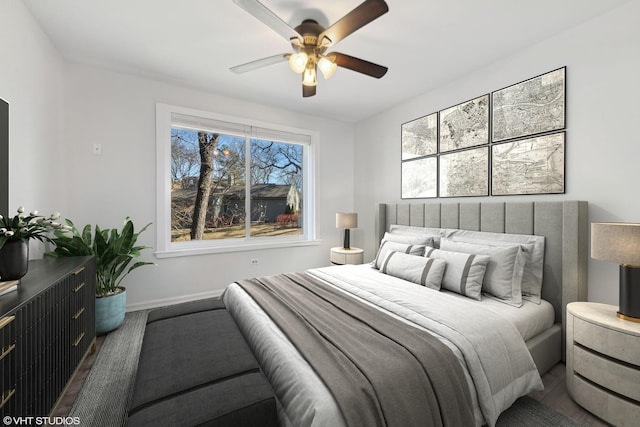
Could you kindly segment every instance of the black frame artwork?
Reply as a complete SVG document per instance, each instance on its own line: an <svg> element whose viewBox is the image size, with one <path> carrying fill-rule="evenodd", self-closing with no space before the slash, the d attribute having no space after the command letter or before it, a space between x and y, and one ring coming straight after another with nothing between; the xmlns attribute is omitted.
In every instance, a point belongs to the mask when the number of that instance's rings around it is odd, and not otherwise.
<svg viewBox="0 0 640 427"><path fill-rule="evenodd" d="M488 144L489 142L489 93L442 110L439 113L439 153L443 153Z"/></svg>
<svg viewBox="0 0 640 427"><path fill-rule="evenodd" d="M492 177L491 190L492 195L564 194L565 190L565 132L559 132L492 145L491 168Z"/></svg>
<svg viewBox="0 0 640 427"><path fill-rule="evenodd" d="M566 66L495 91L492 94L492 142L499 142L554 131L565 129L566 91Z"/></svg>
<svg viewBox="0 0 640 427"><path fill-rule="evenodd" d="M439 196L443 198L452 197L489 196L489 147L481 147L465 150L457 151L440 155L439 160Z"/></svg>
<svg viewBox="0 0 640 427"><path fill-rule="evenodd" d="M402 162L401 165L401 196L403 199L408 198L434 198L438 196L438 159L435 155Z"/></svg>
<svg viewBox="0 0 640 427"><path fill-rule="evenodd" d="M402 160L409 160L414 158L437 154L438 132L438 120L437 113L433 113L402 124L401 129L402 153Z"/></svg>

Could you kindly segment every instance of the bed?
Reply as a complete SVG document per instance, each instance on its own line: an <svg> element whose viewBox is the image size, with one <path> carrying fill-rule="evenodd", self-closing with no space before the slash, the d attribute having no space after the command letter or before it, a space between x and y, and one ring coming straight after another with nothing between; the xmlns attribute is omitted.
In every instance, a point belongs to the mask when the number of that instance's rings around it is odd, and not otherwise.
<svg viewBox="0 0 640 427"><path fill-rule="evenodd" d="M586 201L546 201L538 202L381 204L376 208L375 242L378 252L372 264L323 267L302 272L236 282L229 286L222 297L274 389L278 404L279 423L284 426L399 425L425 424L421 406L431 406L429 424L494 425L499 415L519 397L543 387L539 376L564 358L564 321L566 303L586 299L586 276L588 225ZM445 264L439 274L455 274L454 261L432 261L458 245L474 246L478 238L525 238L518 253L533 253L533 242L543 241L544 254L539 273L542 283L537 302L520 299L519 287L505 305L503 298L470 298L473 285L465 285L467 295L421 286L404 279L410 268L400 262L429 260L431 270L420 279L425 283L437 269L431 266ZM426 247L431 257L404 255L393 249L382 256L384 243L404 235L424 234L428 230L445 238ZM466 279L488 258L494 260L493 255L474 255L474 264L467 263L463 270ZM321 325L312 333L293 325L298 318ZM352 317L367 324L366 332L350 323ZM424 342L430 352L428 357L414 348ZM379 337L370 336L369 328L386 335ZM307 301L307 293L318 295L320 299ZM335 348L355 347L337 355ZM330 342L329 349L320 347L323 340ZM491 251L506 253L503 247ZM498 274L494 265L492 277ZM375 371L370 377L367 369Z"/></svg>

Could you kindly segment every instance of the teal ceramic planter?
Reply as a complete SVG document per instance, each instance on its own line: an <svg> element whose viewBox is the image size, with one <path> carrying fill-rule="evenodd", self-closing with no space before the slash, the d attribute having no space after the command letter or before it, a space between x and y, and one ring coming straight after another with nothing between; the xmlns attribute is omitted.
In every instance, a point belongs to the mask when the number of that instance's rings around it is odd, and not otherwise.
<svg viewBox="0 0 640 427"><path fill-rule="evenodd" d="M126 299L126 289L121 287L122 292L114 295L103 297L96 297L96 334L105 334L118 328L123 322L125 317Z"/></svg>

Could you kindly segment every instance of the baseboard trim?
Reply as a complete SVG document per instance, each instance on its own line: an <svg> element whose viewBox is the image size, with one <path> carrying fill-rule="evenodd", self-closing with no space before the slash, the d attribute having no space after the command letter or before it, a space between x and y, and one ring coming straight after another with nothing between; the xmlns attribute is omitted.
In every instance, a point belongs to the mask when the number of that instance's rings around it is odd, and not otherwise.
<svg viewBox="0 0 640 427"><path fill-rule="evenodd" d="M184 296L152 300L138 303L126 304L126 312L130 312L161 307L208 298L216 298L221 296L224 290L217 290L213 291L194 294L184 295Z"/></svg>

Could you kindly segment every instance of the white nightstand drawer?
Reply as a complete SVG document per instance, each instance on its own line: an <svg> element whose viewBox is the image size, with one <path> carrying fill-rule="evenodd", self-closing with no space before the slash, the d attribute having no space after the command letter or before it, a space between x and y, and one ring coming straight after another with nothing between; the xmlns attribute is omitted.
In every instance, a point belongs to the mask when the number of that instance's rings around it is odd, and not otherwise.
<svg viewBox="0 0 640 427"><path fill-rule="evenodd" d="M640 339L636 336L625 333L586 321L576 316L574 322L574 341L596 351L619 360L633 364L640 367Z"/></svg>
<svg viewBox="0 0 640 427"><path fill-rule="evenodd" d="M573 368L576 373L608 389L640 402L640 369L636 369L628 365L624 365L598 355L575 345L574 350Z"/></svg>
<svg viewBox="0 0 640 427"><path fill-rule="evenodd" d="M577 403L583 406L597 416L618 427L636 427L640 418L640 406L634 404L609 393L576 376L574 380L575 382L575 388L573 397Z"/></svg>

